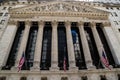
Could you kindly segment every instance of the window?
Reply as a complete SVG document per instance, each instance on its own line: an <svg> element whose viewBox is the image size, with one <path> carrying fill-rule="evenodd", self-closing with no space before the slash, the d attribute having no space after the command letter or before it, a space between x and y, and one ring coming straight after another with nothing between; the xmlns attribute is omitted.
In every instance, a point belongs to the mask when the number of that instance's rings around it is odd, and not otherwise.
<svg viewBox="0 0 120 80"><path fill-rule="evenodd" d="M116 21L114 21L115 25L118 25L118 22Z"/></svg>
<svg viewBox="0 0 120 80"><path fill-rule="evenodd" d="M4 24L5 20L1 20L0 24Z"/></svg>
<svg viewBox="0 0 120 80"><path fill-rule="evenodd" d="M120 29L117 30L120 32Z"/></svg>
<svg viewBox="0 0 120 80"><path fill-rule="evenodd" d="M111 15L113 16L112 12Z"/></svg>
<svg viewBox="0 0 120 80"><path fill-rule="evenodd" d="M27 80L27 78L25 77L21 77L20 80Z"/></svg>
<svg viewBox="0 0 120 80"><path fill-rule="evenodd" d="M29 70L31 66L32 67L33 66L33 62L35 49L36 41L38 30L38 23L36 22L32 22L32 25L30 29L28 40L26 49L25 53L26 57L25 55L26 59L25 64L24 64L22 69L25 70Z"/></svg>
<svg viewBox="0 0 120 80"><path fill-rule="evenodd" d="M0 80L6 80L6 77L2 76L4 77L0 77Z"/></svg>
<svg viewBox="0 0 120 80"><path fill-rule="evenodd" d="M113 10L112 6L111 9Z"/></svg>
<svg viewBox="0 0 120 80"><path fill-rule="evenodd" d="M0 16L4 15L2 14L4 13L0 13Z"/></svg>
<svg viewBox="0 0 120 80"><path fill-rule="evenodd" d="M58 65L60 69L61 70L65 70L65 67L68 71L68 65L69 67L68 62L68 58L67 45L66 32L65 27L65 23L63 22L59 22L58 27ZM66 64L63 64L65 59L66 57ZM62 66L67 65L64 67Z"/></svg>
<svg viewBox="0 0 120 80"><path fill-rule="evenodd" d="M77 26L77 23L76 22L72 22L71 25L71 30L73 43L74 50L75 56L76 66L80 68L78 69L86 69L85 61L84 56L83 49L80 36L79 33L79 29L75 26Z"/></svg>
<svg viewBox="0 0 120 80"><path fill-rule="evenodd" d="M68 80L68 78L66 77L62 77L61 80Z"/></svg>
<svg viewBox="0 0 120 80"><path fill-rule="evenodd" d="M41 66L40 64L41 70L49 70L49 68L51 65L51 42L52 30L51 23L50 22L46 22L45 25L43 35L42 47L42 51L41 55L42 53L41 58Z"/></svg>
<svg viewBox="0 0 120 80"><path fill-rule="evenodd" d="M120 80L120 74L118 74L118 80Z"/></svg>
<svg viewBox="0 0 120 80"><path fill-rule="evenodd" d="M7 14L6 12L4 16L8 16L8 12Z"/></svg>
<svg viewBox="0 0 120 80"><path fill-rule="evenodd" d="M47 77L41 77L41 80L47 80Z"/></svg>
<svg viewBox="0 0 120 80"><path fill-rule="evenodd" d="M10 70L13 65L14 67L15 59L16 61L16 56L18 52L18 51L21 41L23 35L24 29L24 22L19 22L18 26L19 24L19 26L17 30L16 35L14 39L14 41L11 48L7 61L5 66L3 66L2 70Z"/></svg>
<svg viewBox="0 0 120 80"><path fill-rule="evenodd" d="M109 9L107 6L106 9Z"/></svg>
<svg viewBox="0 0 120 80"><path fill-rule="evenodd" d="M120 10L119 7L116 9Z"/></svg>
<svg viewBox="0 0 120 80"><path fill-rule="evenodd" d="M100 80L107 80L105 75L101 75L100 78Z"/></svg>
<svg viewBox="0 0 120 80"><path fill-rule="evenodd" d="M8 7L3 7L3 11L4 10Z"/></svg>
<svg viewBox="0 0 120 80"><path fill-rule="evenodd" d="M114 15L117 17L118 16L116 12L114 12Z"/></svg>
<svg viewBox="0 0 120 80"><path fill-rule="evenodd" d="M81 80L87 80L87 76L83 76L82 75Z"/></svg>

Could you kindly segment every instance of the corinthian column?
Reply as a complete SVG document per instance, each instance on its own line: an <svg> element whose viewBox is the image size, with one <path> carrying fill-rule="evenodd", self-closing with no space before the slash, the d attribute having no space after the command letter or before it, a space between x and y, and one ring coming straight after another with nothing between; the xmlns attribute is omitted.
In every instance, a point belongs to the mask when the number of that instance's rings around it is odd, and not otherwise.
<svg viewBox="0 0 120 80"><path fill-rule="evenodd" d="M40 64L41 56L42 44L43 32L44 22L42 21L40 21L38 25L39 29L38 30L37 38L35 50L34 59L33 68L32 66L31 70L39 71L40 69Z"/></svg>
<svg viewBox="0 0 120 80"><path fill-rule="evenodd" d="M93 34L96 44L99 54L100 58L102 57L102 50L104 49L101 41L97 31L96 29L96 25L95 22L92 22L91 25L91 27Z"/></svg>
<svg viewBox="0 0 120 80"><path fill-rule="evenodd" d="M75 56L73 44L71 30L71 26L70 22L66 22L65 25L66 29L67 43L68 54L69 60L69 66L70 64L69 70L77 70L76 63L75 65L76 60L75 62Z"/></svg>
<svg viewBox="0 0 120 80"><path fill-rule="evenodd" d="M59 70L58 65L58 44L57 31L57 27L58 25L56 21L52 22L52 50L51 54L52 52L51 57L52 55L51 62L51 70Z"/></svg>
<svg viewBox="0 0 120 80"><path fill-rule="evenodd" d="M25 52L26 47L28 39L30 27L30 22L26 21L28 22L25 22L25 28L22 40L20 46L19 50L18 51L17 57L15 62L15 66L11 69L15 69L16 70L19 64L20 59L23 53L24 52Z"/></svg>
<svg viewBox="0 0 120 80"><path fill-rule="evenodd" d="M88 44L85 33L84 29L84 25L83 22L79 22L79 27L78 25L79 28L81 39L82 44L83 48L84 55L87 68L89 69L96 68L93 66L92 59L90 53L89 47Z"/></svg>

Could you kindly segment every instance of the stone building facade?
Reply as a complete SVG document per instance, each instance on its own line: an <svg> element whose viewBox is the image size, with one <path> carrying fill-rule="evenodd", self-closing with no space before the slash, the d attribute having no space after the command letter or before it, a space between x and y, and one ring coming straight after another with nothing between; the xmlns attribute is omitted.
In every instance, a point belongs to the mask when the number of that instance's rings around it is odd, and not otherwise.
<svg viewBox="0 0 120 80"><path fill-rule="evenodd" d="M103 7L103 4L94 3L86 2L71 2L55 1L50 2L10 2L2 3L0 7L1 11L0 38L0 80L120 80L120 51L119 47L120 47L119 39L116 34L115 30L111 24L109 17L110 13L97 7ZM19 62L24 52L25 56L25 61L22 67L21 71L18 72L18 68ZM104 57L103 54L110 64L106 63L106 65L109 65L109 68L105 66L105 64L102 58Z"/></svg>

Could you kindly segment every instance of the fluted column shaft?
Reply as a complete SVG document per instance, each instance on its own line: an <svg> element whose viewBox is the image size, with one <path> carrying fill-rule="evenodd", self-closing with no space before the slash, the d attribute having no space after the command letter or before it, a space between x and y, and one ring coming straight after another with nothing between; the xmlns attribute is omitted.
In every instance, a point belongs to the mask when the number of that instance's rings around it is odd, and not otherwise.
<svg viewBox="0 0 120 80"><path fill-rule="evenodd" d="M24 52L25 52L26 47L28 39L30 27L30 22L25 22L25 28L22 40L20 46L16 60L15 64L15 68L17 68L18 65L21 57L23 53Z"/></svg>
<svg viewBox="0 0 120 80"><path fill-rule="evenodd" d="M89 69L94 68L92 61L92 58L91 57L89 48L88 43L86 37L85 31L84 30L84 26L83 22L79 22L79 26L78 24L79 28L81 39L82 44L83 48L84 55L87 68Z"/></svg>
<svg viewBox="0 0 120 80"><path fill-rule="evenodd" d="M38 24L39 29L38 30L37 38L35 50L34 59L33 68L32 66L31 70L38 70L39 72L40 68L40 63L41 57L42 45L43 31L44 26L44 22L42 21L41 20Z"/></svg>
<svg viewBox="0 0 120 80"><path fill-rule="evenodd" d="M53 22L52 23L52 50L51 54L52 52L51 57L52 55L51 60L51 70L58 70L59 69L58 66L58 44L57 31L57 27L58 25L56 21L55 21Z"/></svg>
<svg viewBox="0 0 120 80"><path fill-rule="evenodd" d="M71 26L70 22L66 22L65 24L66 30L67 42L67 46L69 59L69 63L70 67L69 66L70 70L75 70L76 69L77 71L76 63L75 65L76 60L75 62L75 56L73 44L71 30Z"/></svg>
<svg viewBox="0 0 120 80"><path fill-rule="evenodd" d="M97 30L96 31L96 26L94 22L92 22L91 27L93 34L97 47L99 54L100 58L102 56L102 52L103 46L99 36Z"/></svg>

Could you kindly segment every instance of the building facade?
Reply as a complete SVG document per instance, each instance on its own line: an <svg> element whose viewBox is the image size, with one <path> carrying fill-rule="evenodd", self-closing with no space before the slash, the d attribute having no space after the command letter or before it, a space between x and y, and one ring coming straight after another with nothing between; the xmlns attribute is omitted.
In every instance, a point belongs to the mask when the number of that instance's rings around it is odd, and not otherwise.
<svg viewBox="0 0 120 80"><path fill-rule="evenodd" d="M110 3L116 4L120 4L120 0L93 0L94 2L107 3L112 4Z"/></svg>
<svg viewBox="0 0 120 80"><path fill-rule="evenodd" d="M21 2L11 1L9 2L1 3L0 10L1 10L0 15L0 21L1 19L0 28L0 80L120 80L120 51L119 46L120 48L119 28L120 26L116 27L114 25L114 21L108 8L120 8L120 6L114 6L97 3L89 2L69 1L64 1L36 2L38 1L30 2ZM18 71L18 67L21 58L24 53L25 61L19 72ZM109 61L105 63L105 57ZM116 18L119 20L120 17ZM113 12L114 16L116 14Z"/></svg>

